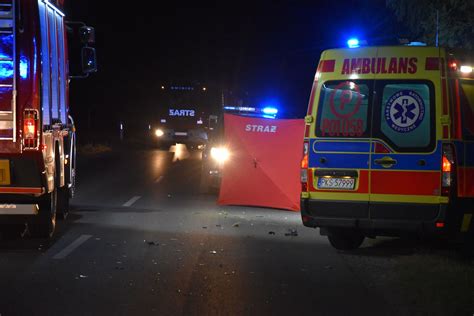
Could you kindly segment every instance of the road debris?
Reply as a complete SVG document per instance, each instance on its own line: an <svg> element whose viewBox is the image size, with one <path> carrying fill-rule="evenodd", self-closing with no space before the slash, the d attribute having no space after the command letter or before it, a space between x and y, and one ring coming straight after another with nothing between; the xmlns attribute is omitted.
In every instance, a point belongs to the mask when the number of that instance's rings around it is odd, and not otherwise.
<svg viewBox="0 0 474 316"><path fill-rule="evenodd" d="M209 252L212 254L217 254L217 251L213 250Z"/></svg>
<svg viewBox="0 0 474 316"><path fill-rule="evenodd" d="M270 235L274 235L277 234L273 231L269 231L268 234Z"/></svg>
<svg viewBox="0 0 474 316"><path fill-rule="evenodd" d="M150 241L144 240L144 243L146 243L150 246L158 246L159 244L159 243L154 241Z"/></svg>
<svg viewBox="0 0 474 316"><path fill-rule="evenodd" d="M285 236L298 236L298 233L296 229L288 229L288 233L285 233Z"/></svg>
<svg viewBox="0 0 474 316"><path fill-rule="evenodd" d="M235 223L231 226L234 227L239 227L240 226L240 222L236 222L238 223Z"/></svg>

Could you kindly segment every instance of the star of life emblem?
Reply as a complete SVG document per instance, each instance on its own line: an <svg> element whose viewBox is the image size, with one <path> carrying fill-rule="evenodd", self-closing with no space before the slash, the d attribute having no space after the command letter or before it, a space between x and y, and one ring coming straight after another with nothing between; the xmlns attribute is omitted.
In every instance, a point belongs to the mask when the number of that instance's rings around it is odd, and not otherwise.
<svg viewBox="0 0 474 316"><path fill-rule="evenodd" d="M399 133L407 133L412 131L419 127L423 120L425 115L425 105L423 99L417 92L410 90L400 90L391 96L386 103L385 112L385 119L390 128Z"/></svg>

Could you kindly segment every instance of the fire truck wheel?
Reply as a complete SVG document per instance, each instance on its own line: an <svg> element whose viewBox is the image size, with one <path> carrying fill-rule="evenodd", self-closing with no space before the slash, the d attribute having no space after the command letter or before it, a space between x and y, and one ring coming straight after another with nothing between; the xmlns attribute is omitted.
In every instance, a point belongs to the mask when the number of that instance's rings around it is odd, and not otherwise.
<svg viewBox="0 0 474 316"><path fill-rule="evenodd" d="M2 240L13 240L24 237L25 232L26 228L25 224L6 224L1 226L0 227L0 233Z"/></svg>
<svg viewBox="0 0 474 316"><path fill-rule="evenodd" d="M39 203L39 212L35 219L29 226L29 232L32 237L43 238L52 238L56 227L57 200L57 189L52 192L47 194Z"/></svg>
<svg viewBox="0 0 474 316"><path fill-rule="evenodd" d="M339 250L352 250L357 249L361 245L364 240L365 236L360 232L356 230L350 229L330 229L328 234L328 238L331 245L335 248Z"/></svg>
<svg viewBox="0 0 474 316"><path fill-rule="evenodd" d="M69 189L65 186L61 188L57 188L57 218L61 220L62 220L66 219L69 213L69 209L70 205L69 203L70 195Z"/></svg>

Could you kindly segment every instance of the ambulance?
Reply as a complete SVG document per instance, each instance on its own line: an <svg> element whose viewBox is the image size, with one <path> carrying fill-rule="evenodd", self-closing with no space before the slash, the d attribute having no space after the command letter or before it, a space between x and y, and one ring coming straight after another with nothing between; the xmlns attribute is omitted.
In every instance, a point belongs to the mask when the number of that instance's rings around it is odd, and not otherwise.
<svg viewBox="0 0 474 316"><path fill-rule="evenodd" d="M327 236L332 246L338 249L347 250L359 248L365 237L412 235L440 235L473 238L474 190L474 56L472 52L417 45L387 47L357 47L325 50L321 56L314 80L307 113L301 174L301 212L303 224L308 227L319 227L321 235Z"/></svg>

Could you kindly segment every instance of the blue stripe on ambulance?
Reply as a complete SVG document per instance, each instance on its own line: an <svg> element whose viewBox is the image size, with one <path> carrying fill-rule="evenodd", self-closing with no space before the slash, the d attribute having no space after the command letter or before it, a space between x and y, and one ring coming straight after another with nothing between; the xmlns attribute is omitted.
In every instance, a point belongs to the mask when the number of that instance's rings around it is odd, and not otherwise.
<svg viewBox="0 0 474 316"><path fill-rule="evenodd" d="M368 153L370 150L370 142L366 141L365 142L357 141L348 142L340 141L315 141L312 147L314 151L319 152L341 152L350 153L354 152L361 153Z"/></svg>

